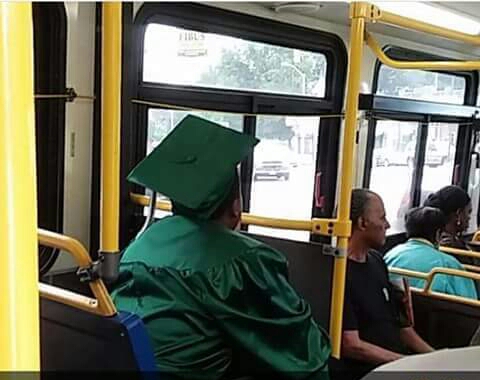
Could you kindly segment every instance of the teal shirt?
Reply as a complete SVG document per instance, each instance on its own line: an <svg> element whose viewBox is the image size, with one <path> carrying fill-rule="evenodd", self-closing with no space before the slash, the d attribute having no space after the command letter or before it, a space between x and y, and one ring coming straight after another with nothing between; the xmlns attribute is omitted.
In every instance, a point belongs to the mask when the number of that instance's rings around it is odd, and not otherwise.
<svg viewBox="0 0 480 380"><path fill-rule="evenodd" d="M385 262L388 267L393 267L427 273L436 267L448 268L464 270L460 262L452 256L439 251L432 244L425 240L421 239L410 239L406 243L398 245L388 252L384 257ZM456 276L436 275L432 287L433 291L475 299L477 299L477 294L475 285L473 280ZM409 284L413 287L420 288L424 288L425 280L414 278L408 277Z"/></svg>
<svg viewBox="0 0 480 380"><path fill-rule="evenodd" d="M118 309L135 313L142 318L152 342L158 368L163 373L172 374L181 379L209 379L232 378L255 374L263 378L274 373L289 379L328 379L328 360L330 353L330 343L327 333L316 324L312 317L310 307L296 292L287 281L287 262L283 255L264 244L212 222L195 220L180 216L165 217L152 225L127 248L121 261L119 281L111 295Z"/></svg>

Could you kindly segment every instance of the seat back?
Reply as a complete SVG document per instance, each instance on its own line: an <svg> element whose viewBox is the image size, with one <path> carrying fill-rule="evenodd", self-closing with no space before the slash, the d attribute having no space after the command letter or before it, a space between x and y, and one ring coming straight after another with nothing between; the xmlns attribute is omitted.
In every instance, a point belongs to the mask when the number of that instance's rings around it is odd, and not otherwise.
<svg viewBox="0 0 480 380"><path fill-rule="evenodd" d="M314 317L321 326L328 329L334 258L321 254L321 244L300 242L253 234L248 235L269 245L285 254L289 263L289 279L293 286L305 299L311 306ZM440 299L433 294L414 292L412 296L415 316L416 329L420 335L436 348L451 348L468 346L475 332L480 324L480 308L477 306Z"/></svg>
<svg viewBox="0 0 480 380"><path fill-rule="evenodd" d="M40 305L41 322L40 326L41 342L41 371L155 371L155 363L152 349L142 321L135 314L121 313L111 317L100 316L51 300L41 298Z"/></svg>
<svg viewBox="0 0 480 380"><path fill-rule="evenodd" d="M415 328L418 333L435 348L449 348L464 347L469 345L474 334L480 325L480 307L472 305L449 301L437 298L433 295L417 292L412 293L413 306L415 317Z"/></svg>
<svg viewBox="0 0 480 380"><path fill-rule="evenodd" d="M325 329L329 329L330 309L334 258L331 256L325 256L322 252L322 245L317 243L309 242L310 243L287 240L273 237L252 234L248 234L249 236L265 243L283 253L287 258L289 265L289 280L292 285L303 298L310 304L314 318Z"/></svg>

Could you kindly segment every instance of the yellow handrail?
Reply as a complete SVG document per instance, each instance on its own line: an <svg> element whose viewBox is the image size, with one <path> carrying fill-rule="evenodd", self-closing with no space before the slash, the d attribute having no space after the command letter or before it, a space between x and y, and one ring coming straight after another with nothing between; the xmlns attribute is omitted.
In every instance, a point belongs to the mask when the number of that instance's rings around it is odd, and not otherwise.
<svg viewBox="0 0 480 380"><path fill-rule="evenodd" d="M328 236L349 236L351 227L350 221L341 224L338 219L326 219L314 218L310 220L298 220L279 218L264 217L247 213L242 213L241 218L241 223L247 225L252 225L280 229L307 231L316 234ZM150 202L150 198L151 197L131 192L130 197L133 203L142 206L148 206ZM160 210L170 212L172 208L170 201L157 200L155 208Z"/></svg>
<svg viewBox="0 0 480 380"><path fill-rule="evenodd" d="M476 300L455 295L447 294L430 290L435 276L441 274L450 275L454 275L469 278L473 280L480 280L480 274L472 273L460 270L456 270L448 268L433 268L429 273L425 273L396 267L389 267L388 269L390 273L407 277L415 277L426 281L423 289L415 288L411 288L412 292L431 297L457 303L478 307L480 307L480 300Z"/></svg>
<svg viewBox="0 0 480 380"><path fill-rule="evenodd" d="M463 267L468 271L473 272L480 273L480 267L475 265L463 264Z"/></svg>
<svg viewBox="0 0 480 380"><path fill-rule="evenodd" d="M480 274L478 274L462 270L449 268L434 268L429 272L425 287L425 291L430 293L433 282L436 275L448 275L466 278L470 279L474 281L480 281Z"/></svg>
<svg viewBox="0 0 480 380"><path fill-rule="evenodd" d="M98 315L107 316L111 316L116 314L116 309L106 287L101 279L99 279L89 282L90 289L95 297L95 299L83 296L45 284L40 284L40 295L46 298L66 304ZM81 268L88 268L93 263L88 253L81 243L70 237L46 230L38 229L38 242L42 245L58 249L70 253Z"/></svg>
<svg viewBox="0 0 480 380"><path fill-rule="evenodd" d="M104 2L103 7L103 33L102 76L102 117L101 140L101 202L100 225L100 249L103 254L118 254L119 234L119 214L120 154L120 115L121 93L121 62L122 6L121 2Z"/></svg>
<svg viewBox="0 0 480 380"><path fill-rule="evenodd" d="M353 3L350 8L351 25L350 30L349 62L348 69L345 116L344 130L340 171L340 180L338 210L338 220L342 223L350 222L351 193L353 184L354 172L354 158L360 86L361 68L365 27L365 19L357 13L357 5ZM344 297L347 261L346 255L335 259L332 283L332 292L330 312L330 325L329 329L332 345L332 356L340 359L341 349ZM338 236L337 247L342 250L347 251L350 232L349 236Z"/></svg>
<svg viewBox="0 0 480 380"><path fill-rule="evenodd" d="M371 8L370 13L372 21L412 30L418 31L448 39L462 42L473 45L480 45L480 36L465 33L450 29L440 27L435 25L410 18L400 16L390 12L384 11L372 4L367 4L367 6Z"/></svg>
<svg viewBox="0 0 480 380"><path fill-rule="evenodd" d="M36 231L37 220L35 134L34 85L32 8L30 2L0 2L0 189L2 196L0 207L0 229L2 233L0 241L0 371L14 375L20 371L38 372L40 368L40 348L38 282L38 263Z"/></svg>
<svg viewBox="0 0 480 380"><path fill-rule="evenodd" d="M440 246L439 249L441 251L450 254L460 256L476 258L480 260L480 252L471 251L448 247L444 246Z"/></svg>
<svg viewBox="0 0 480 380"><path fill-rule="evenodd" d="M428 273L425 273L406 269L402 268L393 267L389 267L388 269L390 273L391 273L408 277L412 277L421 279L426 280L428 279Z"/></svg>
<svg viewBox="0 0 480 380"><path fill-rule="evenodd" d="M480 230L478 231L476 231L472 239L473 242L480 242Z"/></svg>
<svg viewBox="0 0 480 380"><path fill-rule="evenodd" d="M426 292L430 292L434 278L438 275L446 275L462 277L470 279L474 281L480 281L480 274L470 272L458 269L437 267L432 269L427 273L401 268L393 267L389 267L389 272L392 273L409 277L413 277L425 280L424 291Z"/></svg>
<svg viewBox="0 0 480 380"><path fill-rule="evenodd" d="M434 70L476 70L480 69L480 61L401 61L395 60L387 56L373 36L368 31L365 35L366 43L376 55L380 62L388 66L399 69L411 69Z"/></svg>
<svg viewBox="0 0 480 380"><path fill-rule="evenodd" d="M418 294L418 295L430 298L437 299L449 302L476 307L480 307L480 301L474 299L461 297L456 295L441 293L436 291L426 292L422 289L415 288L411 288L412 293Z"/></svg>

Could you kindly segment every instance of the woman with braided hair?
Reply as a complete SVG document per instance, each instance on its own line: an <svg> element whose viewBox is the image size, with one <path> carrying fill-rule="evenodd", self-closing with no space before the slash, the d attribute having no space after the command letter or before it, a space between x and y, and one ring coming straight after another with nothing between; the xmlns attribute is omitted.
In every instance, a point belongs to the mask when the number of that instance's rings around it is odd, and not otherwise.
<svg viewBox="0 0 480 380"><path fill-rule="evenodd" d="M439 244L442 246L466 250L470 250L467 244L463 239L463 235L469 226L472 210L471 199L467 192L458 186L451 185L442 188L436 192L429 195L425 201L423 206L438 208L443 212L447 219L444 229L440 237ZM474 264L472 258L468 257L461 257L460 261L465 264Z"/></svg>

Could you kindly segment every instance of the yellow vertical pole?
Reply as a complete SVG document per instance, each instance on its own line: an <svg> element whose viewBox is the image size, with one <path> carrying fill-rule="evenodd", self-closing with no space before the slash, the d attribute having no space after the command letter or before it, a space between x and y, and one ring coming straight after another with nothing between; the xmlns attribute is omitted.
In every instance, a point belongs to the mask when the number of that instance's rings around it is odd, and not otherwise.
<svg viewBox="0 0 480 380"><path fill-rule="evenodd" d="M365 6L360 3L351 3L351 24L349 58L349 65L347 85L346 112L343 143L340 190L338 210L338 218L341 222L350 220L350 213L351 193L353 181L353 176L355 141L360 85L360 77L365 26L365 20L360 15L360 7ZM347 257L335 258L334 266L330 320L330 334L332 342L332 356L340 358L345 284ZM347 250L348 246L348 237L339 237L337 247Z"/></svg>
<svg viewBox="0 0 480 380"><path fill-rule="evenodd" d="M0 2L0 191L2 198L0 207L0 371L40 371L39 314L37 226L35 142L34 122L33 51L33 35L31 3Z"/></svg>
<svg viewBox="0 0 480 380"><path fill-rule="evenodd" d="M101 144L101 183L100 248L103 253L117 253L119 241L119 183L120 171L119 167L120 151L120 116L121 94L121 49L122 15L121 2L104 2L103 6L102 81L102 121Z"/></svg>

